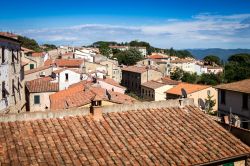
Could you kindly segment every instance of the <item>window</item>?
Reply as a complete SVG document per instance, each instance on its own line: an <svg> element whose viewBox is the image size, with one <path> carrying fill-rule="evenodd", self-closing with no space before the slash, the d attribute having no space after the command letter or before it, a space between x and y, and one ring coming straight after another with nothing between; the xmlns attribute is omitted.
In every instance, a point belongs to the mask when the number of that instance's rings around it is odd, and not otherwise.
<svg viewBox="0 0 250 166"><path fill-rule="evenodd" d="M14 50L12 48L12 63L14 63L15 55L14 54Z"/></svg>
<svg viewBox="0 0 250 166"><path fill-rule="evenodd" d="M68 81L68 73L65 73L65 81Z"/></svg>
<svg viewBox="0 0 250 166"><path fill-rule="evenodd" d="M225 90L221 90L220 103L222 104L226 104L225 99L226 95L225 97L226 93L225 95L226 91Z"/></svg>
<svg viewBox="0 0 250 166"><path fill-rule="evenodd" d="M12 79L12 94L16 93L15 92L15 90L14 79Z"/></svg>
<svg viewBox="0 0 250 166"><path fill-rule="evenodd" d="M34 104L40 104L40 96L39 95L35 95L34 98Z"/></svg>
<svg viewBox="0 0 250 166"><path fill-rule="evenodd" d="M244 93L242 95L242 108L244 109L248 109L248 94Z"/></svg>
<svg viewBox="0 0 250 166"><path fill-rule="evenodd" d="M5 84L5 81L3 81L2 84L2 98L6 98Z"/></svg>
<svg viewBox="0 0 250 166"><path fill-rule="evenodd" d="M2 63L5 63L5 49L6 48L2 47Z"/></svg>
<svg viewBox="0 0 250 166"><path fill-rule="evenodd" d="M30 64L30 69L34 69L34 64Z"/></svg>

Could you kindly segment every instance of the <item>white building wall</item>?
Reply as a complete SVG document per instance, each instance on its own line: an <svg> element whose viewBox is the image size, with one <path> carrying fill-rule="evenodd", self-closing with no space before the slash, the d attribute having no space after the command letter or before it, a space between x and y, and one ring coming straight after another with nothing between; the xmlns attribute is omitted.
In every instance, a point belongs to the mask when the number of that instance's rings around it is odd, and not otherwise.
<svg viewBox="0 0 250 166"><path fill-rule="evenodd" d="M77 83L81 81L81 74L74 72L70 70L66 70L62 71L62 72L58 74L59 88L59 90L63 90L68 88L71 85L75 83ZM68 74L68 80L66 80L66 74Z"/></svg>

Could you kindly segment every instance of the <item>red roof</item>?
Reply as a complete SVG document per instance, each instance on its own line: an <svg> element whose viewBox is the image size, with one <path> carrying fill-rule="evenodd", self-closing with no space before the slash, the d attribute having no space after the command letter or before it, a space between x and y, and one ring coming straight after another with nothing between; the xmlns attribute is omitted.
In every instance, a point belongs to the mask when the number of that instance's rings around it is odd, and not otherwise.
<svg viewBox="0 0 250 166"><path fill-rule="evenodd" d="M166 93L170 94L181 95L182 95L182 93L181 89L184 89L185 90L187 94L189 94L199 91L206 89L210 87L212 87L207 85L193 84L187 83L181 82L183 83L180 83L174 87L166 91Z"/></svg>
<svg viewBox="0 0 250 166"><path fill-rule="evenodd" d="M37 115L41 114L40 119L10 122L0 122L1 143L0 146L0 163L3 165L103 165L207 165L220 165L212 162L228 161L233 158L242 160L241 156L247 158L250 151L249 147L243 143L205 114L199 108L192 106L186 106L183 108L169 106L167 103L165 107L158 107L157 109L145 108L135 109L135 106L130 106L130 110L126 111L122 109L114 112L111 107L108 113L103 113L103 120L98 121L94 120L92 115L83 111L78 115L64 116L58 112L54 113L49 112L18 114L14 116L25 117L31 115ZM48 118L54 115L61 118ZM152 102L156 107L157 103Z"/></svg>
<svg viewBox="0 0 250 166"><path fill-rule="evenodd" d="M120 88L125 89L127 88L123 86L122 86L114 80L110 78L107 78L103 79L99 79L97 80L102 81L106 83Z"/></svg>
<svg viewBox="0 0 250 166"><path fill-rule="evenodd" d="M16 39L18 38L18 35L12 33L6 32L0 32L0 35L11 38Z"/></svg>
<svg viewBox="0 0 250 166"><path fill-rule="evenodd" d="M111 102L120 104L125 103L132 103L136 101L135 99L127 95L116 92L110 91L108 91L111 96L111 99L109 100L106 94L106 90L102 88L98 87L91 87L89 82L85 81L81 82L71 86L67 89L62 91L60 91L54 94L50 95L51 106L51 110L65 109L68 108L80 107L90 103L91 101L96 95L103 100L109 101Z"/></svg>
<svg viewBox="0 0 250 166"><path fill-rule="evenodd" d="M45 53L43 52L34 52L33 54L32 52L32 57L41 57L45 55Z"/></svg>
<svg viewBox="0 0 250 166"><path fill-rule="evenodd" d="M77 68L81 67L81 66L84 62L84 60L82 59L57 59L55 60L49 59L45 61L44 64L46 66L55 64L56 66L61 67Z"/></svg>
<svg viewBox="0 0 250 166"><path fill-rule="evenodd" d="M59 91L59 84L57 83L52 82L51 83L52 79L51 77L42 77L44 78L39 78L34 80L28 81L26 82L26 86L29 92L32 93L49 92L55 92Z"/></svg>
<svg viewBox="0 0 250 166"><path fill-rule="evenodd" d="M164 57L160 55L152 55L147 58L151 59L163 59Z"/></svg>

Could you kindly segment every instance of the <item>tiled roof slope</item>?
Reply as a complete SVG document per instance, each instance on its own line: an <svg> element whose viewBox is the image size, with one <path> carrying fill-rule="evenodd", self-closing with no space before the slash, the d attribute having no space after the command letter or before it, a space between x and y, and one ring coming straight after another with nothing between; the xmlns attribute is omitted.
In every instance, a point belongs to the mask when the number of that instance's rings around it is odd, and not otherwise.
<svg viewBox="0 0 250 166"><path fill-rule="evenodd" d="M72 67L77 68L81 66L84 63L84 59L57 59L55 60L49 59L45 61L44 64L46 66L55 64L59 67Z"/></svg>
<svg viewBox="0 0 250 166"><path fill-rule="evenodd" d="M184 89L188 95L189 94L205 89L206 89L212 86L205 85L193 84L187 83L181 82L183 83L180 83L174 87L166 91L166 93L178 95L182 95L182 93L181 89Z"/></svg>
<svg viewBox="0 0 250 166"><path fill-rule="evenodd" d="M44 78L39 78L34 80L28 81L26 82L26 86L29 92L32 93L49 92L55 92L59 91L59 83L54 82L50 82L53 80L52 79L51 77L42 77Z"/></svg>
<svg viewBox="0 0 250 166"><path fill-rule="evenodd" d="M249 154L250 148L223 128L218 124L203 113L198 108L191 106L187 106L183 108L175 107L152 109L146 109L122 112L104 113L102 121L95 121L91 115L81 115L68 117L43 119L26 121L4 122L0 122L0 150L0 163L8 165L12 164L19 165L104 165L193 165L206 164L212 161L218 161L232 157Z"/></svg>
<svg viewBox="0 0 250 166"><path fill-rule="evenodd" d="M107 92L111 95L111 99L109 100L106 94L106 90L102 88L98 87L93 87L89 85L92 83L85 81L80 82L82 83L76 83L76 84L69 87L68 89L60 91L54 94L50 95L50 97L51 107L50 105L51 110L55 110L62 109L80 107L85 105L91 103L91 100L96 96L97 96L102 99L102 100L120 104L128 103L133 103L137 100L127 95L121 93L110 91Z"/></svg>
<svg viewBox="0 0 250 166"><path fill-rule="evenodd" d="M31 74L37 72L51 68L51 66L40 66L42 67L38 67L30 70L25 71L25 75Z"/></svg>
<svg viewBox="0 0 250 166"><path fill-rule="evenodd" d="M250 79L245 79L245 80L234 82L226 84L217 85L215 88L220 89L228 90L233 91L246 93L250 93Z"/></svg>
<svg viewBox="0 0 250 166"><path fill-rule="evenodd" d="M159 82L152 80L153 81L149 81L142 84L142 86L152 89L156 89L166 85L165 83Z"/></svg>

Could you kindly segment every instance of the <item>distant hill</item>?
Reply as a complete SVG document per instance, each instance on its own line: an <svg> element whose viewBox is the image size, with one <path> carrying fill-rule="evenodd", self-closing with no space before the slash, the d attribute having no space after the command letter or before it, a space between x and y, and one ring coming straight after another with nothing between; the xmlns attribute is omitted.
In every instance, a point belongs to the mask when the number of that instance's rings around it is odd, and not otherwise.
<svg viewBox="0 0 250 166"><path fill-rule="evenodd" d="M227 61L228 57L229 57L234 54L245 53L246 53L250 54L250 49L223 49L215 48L212 48L208 49L187 49L188 51L198 59L203 59L205 56L210 55L215 55L219 57L224 61Z"/></svg>

